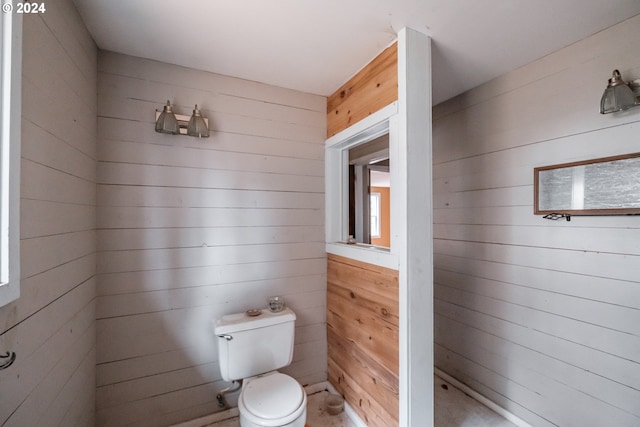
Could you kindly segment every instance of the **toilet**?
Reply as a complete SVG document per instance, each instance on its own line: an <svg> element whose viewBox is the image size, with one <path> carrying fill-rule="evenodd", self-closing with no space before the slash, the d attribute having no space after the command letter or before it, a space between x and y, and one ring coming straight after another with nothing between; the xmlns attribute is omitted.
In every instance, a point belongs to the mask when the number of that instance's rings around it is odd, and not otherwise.
<svg viewBox="0 0 640 427"><path fill-rule="evenodd" d="M304 427L306 420L307 397L303 387L293 378L276 370L290 364L292 359L296 315L291 309L286 308L280 312L274 313L266 309L226 315L214 322L214 332L218 339L218 348L219 362L222 378L226 381L243 381L238 402L241 427Z"/></svg>

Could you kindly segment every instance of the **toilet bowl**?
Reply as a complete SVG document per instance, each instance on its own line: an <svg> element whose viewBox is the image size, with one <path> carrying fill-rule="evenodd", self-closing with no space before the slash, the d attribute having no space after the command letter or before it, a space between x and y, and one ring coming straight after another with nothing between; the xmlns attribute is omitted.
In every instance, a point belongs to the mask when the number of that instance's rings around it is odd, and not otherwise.
<svg viewBox="0 0 640 427"><path fill-rule="evenodd" d="M307 396L301 385L295 379L276 371L256 377L245 379L238 401L238 407L240 414L240 426L245 427L304 427L306 419Z"/></svg>
<svg viewBox="0 0 640 427"><path fill-rule="evenodd" d="M266 310L250 310L246 312L227 315L214 321L214 332L218 338L218 351L221 375L225 381L243 381L238 403L241 427L305 427L307 398L303 387L293 378L276 371L290 364L293 356L296 315L289 307L277 312Z"/></svg>

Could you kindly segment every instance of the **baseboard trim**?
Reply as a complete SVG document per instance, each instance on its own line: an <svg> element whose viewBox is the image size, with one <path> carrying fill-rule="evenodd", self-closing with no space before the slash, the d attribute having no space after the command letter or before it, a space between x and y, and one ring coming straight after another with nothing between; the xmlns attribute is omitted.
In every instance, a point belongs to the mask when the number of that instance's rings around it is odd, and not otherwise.
<svg viewBox="0 0 640 427"><path fill-rule="evenodd" d="M498 405L448 374L438 368L434 368L434 373L457 388L519 427L532 427L531 425L504 408ZM234 407L226 410L171 426L172 427L200 427L231 418L239 416L238 408ZM331 383L327 381L309 385L304 388L307 395L327 390L332 393L336 394L340 394ZM356 427L369 427L346 401L344 407L345 412L349 418Z"/></svg>
<svg viewBox="0 0 640 427"><path fill-rule="evenodd" d="M323 391L328 390L327 386L328 382L327 381L323 381L318 383L305 386L305 391L307 395L309 395L317 393Z"/></svg>
<svg viewBox="0 0 640 427"><path fill-rule="evenodd" d="M485 406L486 406L506 419L519 427L532 427L531 425L509 411L490 400L468 386L436 367L434 367L434 374L440 377L476 400Z"/></svg>

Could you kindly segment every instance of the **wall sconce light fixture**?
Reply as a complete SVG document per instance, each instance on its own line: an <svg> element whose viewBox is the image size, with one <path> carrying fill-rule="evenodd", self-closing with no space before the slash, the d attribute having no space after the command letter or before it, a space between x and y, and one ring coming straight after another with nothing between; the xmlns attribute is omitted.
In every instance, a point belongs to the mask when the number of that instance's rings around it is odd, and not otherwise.
<svg viewBox="0 0 640 427"><path fill-rule="evenodd" d="M209 137L209 133L208 124L202 116L198 109L196 104L191 117L188 123L187 128L187 134L191 136L198 137Z"/></svg>
<svg viewBox="0 0 640 427"><path fill-rule="evenodd" d="M633 91L640 91L640 80L636 80L627 84L622 78L620 73L617 69L612 72L612 78L608 80L608 84L602 96L600 104L600 114L606 114L626 110L633 107L640 106L640 95Z"/></svg>
<svg viewBox="0 0 640 427"><path fill-rule="evenodd" d="M162 112L158 112L156 109L156 119L155 130L156 132L172 134L179 134L179 128L176 116L173 112L169 100L164 107Z"/></svg>
<svg viewBox="0 0 640 427"><path fill-rule="evenodd" d="M203 117L196 105L194 110L192 116L181 115L173 113L169 100L167 103L164 107L162 112L156 110L156 121L155 128L156 132L179 135L187 135L201 138L205 137L209 137L208 119Z"/></svg>

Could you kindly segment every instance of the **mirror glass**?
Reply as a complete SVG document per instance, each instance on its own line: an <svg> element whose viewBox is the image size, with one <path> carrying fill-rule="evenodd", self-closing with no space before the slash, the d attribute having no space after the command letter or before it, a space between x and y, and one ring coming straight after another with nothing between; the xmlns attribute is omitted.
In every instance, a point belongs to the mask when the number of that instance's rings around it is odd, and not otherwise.
<svg viewBox="0 0 640 427"><path fill-rule="evenodd" d="M575 215L584 214L635 214L640 213L640 153L627 155L538 168L534 170L536 193L534 210L536 214L557 213L567 213Z"/></svg>
<svg viewBox="0 0 640 427"><path fill-rule="evenodd" d="M357 243L369 244L386 248L390 247L390 173L389 150L389 138L387 133L368 142L349 149L349 225L348 234L354 237Z"/></svg>

